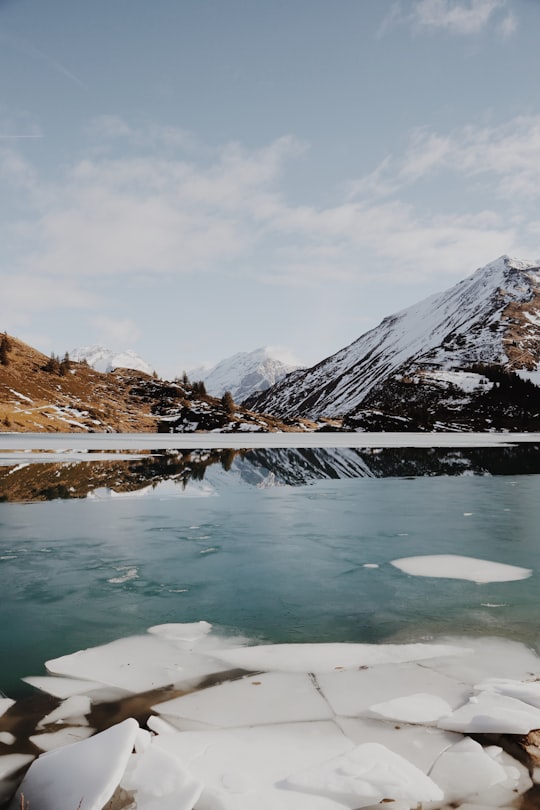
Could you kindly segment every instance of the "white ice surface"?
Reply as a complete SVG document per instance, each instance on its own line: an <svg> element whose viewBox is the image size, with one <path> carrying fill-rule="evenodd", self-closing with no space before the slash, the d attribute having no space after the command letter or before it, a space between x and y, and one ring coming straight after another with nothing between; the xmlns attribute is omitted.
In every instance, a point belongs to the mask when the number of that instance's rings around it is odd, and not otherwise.
<svg viewBox="0 0 540 810"><path fill-rule="evenodd" d="M11 745L16 741L16 737L12 734L10 732L4 731L0 733L0 743L1 743L5 745Z"/></svg>
<svg viewBox="0 0 540 810"><path fill-rule="evenodd" d="M470 648L446 645L424 644L356 644L328 643L326 644L287 644L263 645L226 650L215 650L215 657L231 666L252 670L318 673L344 669L356 669L361 666L371 666L381 664L415 661L443 656L467 655Z"/></svg>
<svg viewBox="0 0 540 810"><path fill-rule="evenodd" d="M354 747L332 721L270 725L259 728L246 728L224 731L168 733L157 736L152 744L179 758L192 774L206 784L203 794L196 810L271 810L337 810L342 805L331 800L313 796L305 797L283 789L277 785L294 771L314 767Z"/></svg>
<svg viewBox="0 0 540 810"><path fill-rule="evenodd" d="M465 733L492 733L526 734L531 730L540 728L540 710L514 698L490 692L483 692L470 699L468 703L438 721L438 726L443 729Z"/></svg>
<svg viewBox="0 0 540 810"><path fill-rule="evenodd" d="M501 678L521 680L530 680L540 676L540 657L521 643L506 639L490 637L482 637L473 639L451 638L443 640L451 644L461 645L469 644L471 649L470 655L464 656L446 656L428 661L424 661L422 665L430 668L466 684L474 685L488 678Z"/></svg>
<svg viewBox="0 0 540 810"><path fill-rule="evenodd" d="M122 689L105 685L97 681L91 681L75 678L56 676L28 676L21 679L35 688L59 698L64 699L74 695L86 695L91 698L93 703L110 702L125 697L132 693L128 690Z"/></svg>
<svg viewBox="0 0 540 810"><path fill-rule="evenodd" d="M160 638L155 635L150 634L120 639L105 645L81 651L46 662L47 670L54 674L98 681L105 684L137 693L180 682L197 679L220 670L220 663L208 658L192 654L180 646Z"/></svg>
<svg viewBox="0 0 540 810"><path fill-rule="evenodd" d="M416 663L374 665L362 670L342 670L317 674L318 684L335 713L339 715L354 716L367 714L373 705L400 698L406 698L414 693L424 692L436 695L443 699L453 708L460 706L468 699L471 689L455 681L455 680Z"/></svg>
<svg viewBox="0 0 540 810"><path fill-rule="evenodd" d="M0 780L3 780L9 777L15 773L30 762L35 758L33 755L21 754L14 753L16 754L9 754L0 756Z"/></svg>
<svg viewBox="0 0 540 810"><path fill-rule="evenodd" d="M164 702L152 707L155 712L171 717L182 718L220 728L330 719L333 715L330 708L307 674L271 672L224 683Z"/></svg>
<svg viewBox="0 0 540 810"><path fill-rule="evenodd" d="M31 808L45 810L100 810L111 797L124 773L133 748L139 726L134 719L128 719L89 739L59 748L42 755L33 762L21 784L19 793L23 793ZM11 810L17 810L19 804L16 796L10 806Z"/></svg>
<svg viewBox="0 0 540 810"><path fill-rule="evenodd" d="M485 752L481 745L467 737L442 753L432 768L430 776L443 789L445 802L449 803L455 802L469 798L496 785L506 782L507 775L503 766Z"/></svg>
<svg viewBox="0 0 540 810"><path fill-rule="evenodd" d="M69 721L73 724L86 725L87 723L85 716L90 713L92 703L89 697L82 695L73 695L61 703L58 707L41 719L37 727L42 728L49 724Z"/></svg>
<svg viewBox="0 0 540 810"><path fill-rule="evenodd" d="M294 773L286 779L286 784L295 789L309 793L316 793L342 802L350 808L368 807L388 799L409 801L412 809L422 802L442 800L443 793L439 786L407 760L378 743L364 743L346 752L335 759L306 770Z"/></svg>
<svg viewBox="0 0 540 810"><path fill-rule="evenodd" d="M532 570L516 566L469 557L448 554L409 557L392 560L391 564L407 574L417 576L468 580L478 583L501 582L521 580L531 576Z"/></svg>
<svg viewBox="0 0 540 810"><path fill-rule="evenodd" d="M373 714L396 721L417 724L432 724L442 717L446 716L451 712L451 708L447 701L436 695L419 693L373 705L369 708Z"/></svg>
<svg viewBox="0 0 540 810"><path fill-rule="evenodd" d="M33 735L28 739L42 751L50 751L55 749L91 737L95 730L87 726L85 727L71 727L63 728L58 731Z"/></svg>
<svg viewBox="0 0 540 810"><path fill-rule="evenodd" d="M500 679L490 678L475 686L476 690L482 692L490 692L515 698L540 709L540 681L526 682L508 679Z"/></svg>
<svg viewBox="0 0 540 810"><path fill-rule="evenodd" d="M382 744L394 752L404 757L425 773L428 774L435 761L442 752L463 738L462 735L435 728L392 723L376 719L337 717L336 722L348 738L357 745L362 743L375 742Z"/></svg>
<svg viewBox="0 0 540 810"><path fill-rule="evenodd" d="M191 775L181 764L177 758L156 746L150 746L142 753L137 753L130 757L126 770L120 781L121 787L128 791L135 791L136 810L192 810L203 789L203 783Z"/></svg>
<svg viewBox="0 0 540 810"><path fill-rule="evenodd" d="M13 699L9 698L0 698L0 716L1 716L7 712L10 707L14 705L15 701Z"/></svg>

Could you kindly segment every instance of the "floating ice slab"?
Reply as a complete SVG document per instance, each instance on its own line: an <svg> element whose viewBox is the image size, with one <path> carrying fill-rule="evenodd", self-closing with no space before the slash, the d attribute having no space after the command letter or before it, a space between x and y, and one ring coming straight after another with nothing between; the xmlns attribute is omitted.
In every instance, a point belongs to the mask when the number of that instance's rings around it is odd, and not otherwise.
<svg viewBox="0 0 540 810"><path fill-rule="evenodd" d="M4 732L0 732L0 743L7 745L11 745L15 742L16 738L14 735L9 732L5 731Z"/></svg>
<svg viewBox="0 0 540 810"><path fill-rule="evenodd" d="M366 666L429 659L434 657L464 655L470 651L467 647L429 644L357 644L329 643L327 644L282 644L253 646L214 651L215 657L231 666L250 670L318 673L346 669L356 669L361 666Z"/></svg>
<svg viewBox="0 0 540 810"><path fill-rule="evenodd" d="M167 701L152 707L154 711L172 717L183 718L221 728L330 719L333 715L327 703L319 693L308 675L301 673L283 673L273 672L224 683Z"/></svg>
<svg viewBox="0 0 540 810"><path fill-rule="evenodd" d="M540 709L540 681L530 682L525 682L507 679L488 679L475 686L476 691L483 691L492 692L521 700L525 703Z"/></svg>
<svg viewBox="0 0 540 810"><path fill-rule="evenodd" d="M0 698L0 716L1 716L7 712L10 707L14 705L15 701L9 698Z"/></svg>
<svg viewBox="0 0 540 810"><path fill-rule="evenodd" d="M529 775L527 768L497 746L489 746L483 750L497 763L502 766L506 776L505 780L481 791L470 797L470 801L484 804L491 808L497 808L511 805L515 802L516 796L523 794L532 787L533 783Z"/></svg>
<svg viewBox="0 0 540 810"><path fill-rule="evenodd" d="M159 734L152 743L174 756L197 778L206 785L198 805L203 810L259 810L337 810L344 807L333 800L314 796L306 797L283 789L278 785L293 772L314 767L351 749L353 745L332 721L272 725L256 728L246 728L205 732L185 732L173 734Z"/></svg>
<svg viewBox="0 0 540 810"><path fill-rule="evenodd" d="M54 674L91 680L137 693L180 682L194 680L224 669L219 662L206 657L194 655L171 642L150 634L145 636L137 636L120 639L105 645L81 651L46 662L47 670Z"/></svg>
<svg viewBox="0 0 540 810"><path fill-rule="evenodd" d="M437 724L439 728L465 733L492 733L526 734L531 730L540 728L540 710L515 698L509 697L491 692L483 692L471 698L468 703L455 711L447 717L440 719Z"/></svg>
<svg viewBox="0 0 540 810"><path fill-rule="evenodd" d="M211 624L205 621L190 623L171 623L158 625L148 628L147 632L168 640L177 641L192 641L200 639L209 634L212 628Z"/></svg>
<svg viewBox="0 0 540 810"><path fill-rule="evenodd" d="M463 738L460 734L444 731L436 728L419 726L403 725L367 718L355 718L339 717L335 720L345 734L353 743L358 744L369 742L376 742L385 746L395 753L401 755L425 773L429 773L435 761L442 752Z"/></svg>
<svg viewBox="0 0 540 810"><path fill-rule="evenodd" d="M403 663L374 666L359 670L340 670L316 675L318 684L335 713L339 715L354 716L366 714L373 705L422 692L434 694L445 700L453 709L461 705L468 699L471 690L453 679L415 663Z"/></svg>
<svg viewBox="0 0 540 810"><path fill-rule="evenodd" d="M366 743L356 747L333 760L290 776L285 782L289 787L309 793L316 793L342 802L352 808L367 807L389 799L410 802L410 807L415 807L422 802L437 801L443 799L443 792L435 782L404 758L377 743Z"/></svg>
<svg viewBox="0 0 540 810"><path fill-rule="evenodd" d="M31 736L29 739L38 748L43 751L50 751L63 746L86 739L91 736L95 730L87 726L85 727L74 727L64 728L56 732L46 733Z"/></svg>
<svg viewBox="0 0 540 810"><path fill-rule="evenodd" d="M443 790L446 803L457 802L471 797L496 785L506 782L507 774L503 766L485 752L481 745L471 739L465 738L441 754L431 770L430 776Z"/></svg>
<svg viewBox="0 0 540 810"><path fill-rule="evenodd" d="M71 721L72 724L83 725L87 725L86 715L90 713L92 703L89 697L81 695L75 695L68 698L60 704L57 708L41 719L37 728L42 728L47 725L60 722Z"/></svg>
<svg viewBox="0 0 540 810"><path fill-rule="evenodd" d="M44 676L28 676L21 679L25 682L39 690L45 692L61 699L65 699L74 695L86 695L95 691L103 689L103 684L96 681L83 680L75 678L71 678Z"/></svg>
<svg viewBox="0 0 540 810"><path fill-rule="evenodd" d="M150 746L143 753L132 755L120 783L125 790L134 792L137 810L191 810L199 798L203 789L203 783L192 776L175 757L155 746Z"/></svg>
<svg viewBox="0 0 540 810"><path fill-rule="evenodd" d="M30 806L42 810L72 810L76 808L83 810L100 810L112 796L126 768L139 727L135 719L129 719L91 738L55 750L42 755L32 764L21 784L19 793L23 793ZM10 806L11 810L17 810L19 803L18 794Z"/></svg>
<svg viewBox="0 0 540 810"><path fill-rule="evenodd" d="M17 754L8 754L6 755L0 756L0 780L3 780L9 777L21 769L35 758L33 755Z"/></svg>
<svg viewBox="0 0 540 810"><path fill-rule="evenodd" d="M447 701L436 695L419 693L370 706L370 712L381 717L402 722L421 724L430 724L447 715L451 712L451 708Z"/></svg>
<svg viewBox="0 0 540 810"><path fill-rule="evenodd" d="M468 656L458 657L443 657L423 662L423 666L428 667L464 683L474 685L488 678L504 678L522 680L528 680L535 677L540 677L540 658L523 644L505 639L482 637L473 639L454 638L448 639L449 643L470 645L471 651Z"/></svg>
<svg viewBox="0 0 540 810"><path fill-rule="evenodd" d="M393 566L408 574L418 576L469 580L479 584L483 583L512 581L525 579L531 576L532 570L512 565L457 555L427 555L396 559L390 562Z"/></svg>

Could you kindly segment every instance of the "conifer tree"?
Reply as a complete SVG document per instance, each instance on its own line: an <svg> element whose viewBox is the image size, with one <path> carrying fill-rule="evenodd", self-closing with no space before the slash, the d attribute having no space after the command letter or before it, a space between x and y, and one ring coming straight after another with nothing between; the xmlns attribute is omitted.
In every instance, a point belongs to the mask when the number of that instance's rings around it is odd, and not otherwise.
<svg viewBox="0 0 540 810"><path fill-rule="evenodd" d="M5 334L0 342L0 364L4 366L8 366L10 362L9 356L9 349Z"/></svg>
<svg viewBox="0 0 540 810"><path fill-rule="evenodd" d="M236 407L231 393L230 391L226 391L223 395L221 399L221 403L226 413L230 414L234 413Z"/></svg>

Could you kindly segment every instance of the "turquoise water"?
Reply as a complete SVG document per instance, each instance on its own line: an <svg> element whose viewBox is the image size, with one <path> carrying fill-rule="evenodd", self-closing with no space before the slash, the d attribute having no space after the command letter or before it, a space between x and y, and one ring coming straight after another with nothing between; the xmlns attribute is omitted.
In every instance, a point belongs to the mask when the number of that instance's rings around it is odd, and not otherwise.
<svg viewBox="0 0 540 810"><path fill-rule="evenodd" d="M537 646L540 641L538 586L540 566L540 474L515 475L516 458L507 461L514 475L472 475L470 460L454 457L452 463L459 475L440 474L440 459L432 454L423 455L421 467L390 456L385 478L383 456L362 457L349 451L303 455L287 451L256 451L245 458L211 466L181 485L176 478L127 497L112 497L109 490L99 490L84 498L0 504L0 689L14 698L24 693L21 676L42 673L45 659L142 631L153 624L204 619L263 641L356 641L415 640L443 634L498 634ZM407 576L389 563L398 557L450 553L472 556L534 569L528 580L479 585L467 581Z"/></svg>

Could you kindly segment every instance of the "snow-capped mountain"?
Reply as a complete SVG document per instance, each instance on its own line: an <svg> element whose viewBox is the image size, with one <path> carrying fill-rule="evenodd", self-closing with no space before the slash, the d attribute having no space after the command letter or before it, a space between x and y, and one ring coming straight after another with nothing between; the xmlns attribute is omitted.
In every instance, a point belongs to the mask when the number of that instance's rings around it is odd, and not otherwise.
<svg viewBox="0 0 540 810"><path fill-rule="evenodd" d="M433 295L417 304L386 318L376 327L345 348L310 369L296 371L264 394L250 399L248 405L256 410L282 416L302 415L314 418L352 416L361 409L382 407L388 412L398 413L405 400L414 400L418 407L429 405L429 396L419 397L418 390L428 390L448 398L450 390L455 401L469 402L475 393L488 391L497 385L475 369L479 363L510 371L518 371L520 376L534 380L540 363L540 262L521 261L504 256L477 271L445 292Z"/></svg>
<svg viewBox="0 0 540 810"><path fill-rule="evenodd" d="M189 377L192 381L203 380L208 394L218 397L222 396L226 391L230 391L235 401L239 403L256 392L264 391L281 380L290 372L299 367L283 360L283 352L269 347L263 347L250 352L241 352L227 358L210 368L197 368L189 371Z"/></svg>
<svg viewBox="0 0 540 810"><path fill-rule="evenodd" d="M112 371L116 368L128 368L140 371L149 374L153 374L153 369L138 355L134 351L129 349L121 352L115 352L104 347L95 345L95 346L76 348L69 352L70 359L79 362L86 361L91 367L100 372L108 372Z"/></svg>

